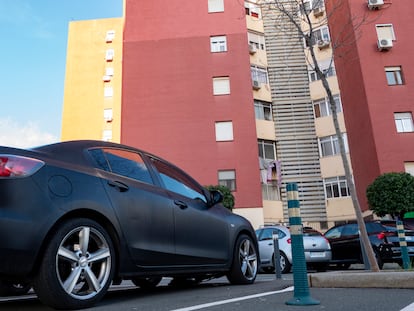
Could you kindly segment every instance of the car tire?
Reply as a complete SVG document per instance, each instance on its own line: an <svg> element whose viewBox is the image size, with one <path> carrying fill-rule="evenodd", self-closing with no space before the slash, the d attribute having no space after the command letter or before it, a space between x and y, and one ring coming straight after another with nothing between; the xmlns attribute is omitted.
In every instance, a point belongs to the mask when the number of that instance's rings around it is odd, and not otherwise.
<svg viewBox="0 0 414 311"><path fill-rule="evenodd" d="M376 250L375 253L375 257L377 262L378 268L382 270L384 265L384 263L380 255Z"/></svg>
<svg viewBox="0 0 414 311"><path fill-rule="evenodd" d="M30 283L23 283L4 281L0 281L0 296L19 296L28 293L31 288L32 287Z"/></svg>
<svg viewBox="0 0 414 311"><path fill-rule="evenodd" d="M138 278L134 278L130 280L133 282L134 286L135 285L143 289L152 289L154 288L161 282L162 278L163 277L142 277Z"/></svg>
<svg viewBox="0 0 414 311"><path fill-rule="evenodd" d="M70 219L60 224L47 243L43 254L38 273L34 280L34 288L37 295L43 303L57 309L78 309L91 307L104 296L112 281L115 268L115 254L112 241L106 230L94 220L85 219Z"/></svg>
<svg viewBox="0 0 414 311"><path fill-rule="evenodd" d="M290 272L292 266L287 257L283 252L280 252L280 266L281 272L282 274L286 274Z"/></svg>
<svg viewBox="0 0 414 311"><path fill-rule="evenodd" d="M233 284L252 284L255 280L257 275L258 269L258 259L257 250L256 246L251 237L247 236L249 235L241 234L236 241L234 249L231 269L227 275L228 280Z"/></svg>

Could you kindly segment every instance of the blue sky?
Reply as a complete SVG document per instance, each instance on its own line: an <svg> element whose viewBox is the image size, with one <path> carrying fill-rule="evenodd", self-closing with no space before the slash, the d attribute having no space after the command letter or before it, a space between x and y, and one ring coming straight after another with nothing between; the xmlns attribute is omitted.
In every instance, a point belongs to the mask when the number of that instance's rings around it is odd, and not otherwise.
<svg viewBox="0 0 414 311"><path fill-rule="evenodd" d="M96 19L122 16L122 0L0 0L0 67L3 73L0 82L0 146L30 147L60 140L66 57L68 23L73 20L81 20Z"/></svg>

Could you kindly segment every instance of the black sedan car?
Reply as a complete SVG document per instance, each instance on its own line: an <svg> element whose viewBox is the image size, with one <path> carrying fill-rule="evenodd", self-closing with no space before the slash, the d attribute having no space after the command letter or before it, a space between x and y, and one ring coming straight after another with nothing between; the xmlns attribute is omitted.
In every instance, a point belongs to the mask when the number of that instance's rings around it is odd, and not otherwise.
<svg viewBox="0 0 414 311"><path fill-rule="evenodd" d="M358 223L348 223L346 224L336 226L330 229L325 233L325 237L329 240L332 250L332 259L331 263L335 264L343 268L347 268L354 263L363 263L363 259L362 250L360 242ZM398 244L398 239L396 231L389 228L377 222L366 222L365 224L369 239L376 257L379 268L382 269L384 263L394 262L402 265L401 250Z"/></svg>
<svg viewBox="0 0 414 311"><path fill-rule="evenodd" d="M0 288L31 284L42 303L60 309L76 309L89 307L101 299L111 284L127 279L142 287L156 286L163 277L171 277L177 281L190 280L198 282L209 278L226 276L232 284L249 284L254 282L258 268L258 248L255 233L251 225L246 219L232 213L221 205L222 195L215 191L209 192L183 171L159 157L125 145L99 141L69 141L26 150L0 146L0 269Z"/></svg>

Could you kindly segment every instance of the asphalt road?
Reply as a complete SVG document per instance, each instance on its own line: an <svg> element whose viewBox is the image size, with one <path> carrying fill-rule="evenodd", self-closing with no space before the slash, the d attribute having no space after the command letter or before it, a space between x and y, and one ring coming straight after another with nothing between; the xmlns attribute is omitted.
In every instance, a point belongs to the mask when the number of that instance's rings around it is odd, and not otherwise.
<svg viewBox="0 0 414 311"><path fill-rule="evenodd" d="M392 289L367 289L309 288L309 295L312 299L320 301L319 305L303 305L297 306L287 305L286 301L290 301L296 296L293 286L292 275L283 275L282 279L276 279L274 275L268 274L260 274L254 285L236 286L230 285L225 278L210 281L191 288L173 288L168 285L168 279L162 281L161 285L152 291L144 291L127 282L115 287L94 307L86 310L107 311L189 311L195 310L216 311L267 311L271 310L284 311L299 310L316 311L347 311L351 310L366 311L414 311L414 290ZM40 303L34 294L23 297L3 299L0 300L0 310L16 310L21 311L52 310Z"/></svg>

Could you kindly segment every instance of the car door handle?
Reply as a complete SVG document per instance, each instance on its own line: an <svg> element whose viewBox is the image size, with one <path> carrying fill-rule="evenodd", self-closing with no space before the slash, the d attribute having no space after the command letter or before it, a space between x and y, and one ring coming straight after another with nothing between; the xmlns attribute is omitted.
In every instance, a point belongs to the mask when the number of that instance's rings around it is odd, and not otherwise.
<svg viewBox="0 0 414 311"><path fill-rule="evenodd" d="M178 206L182 209L186 209L188 207L186 203L180 200L174 200L174 204Z"/></svg>
<svg viewBox="0 0 414 311"><path fill-rule="evenodd" d="M108 185L112 187L115 187L117 189L121 192L125 192L129 190L129 187L125 184L118 181L108 181Z"/></svg>

